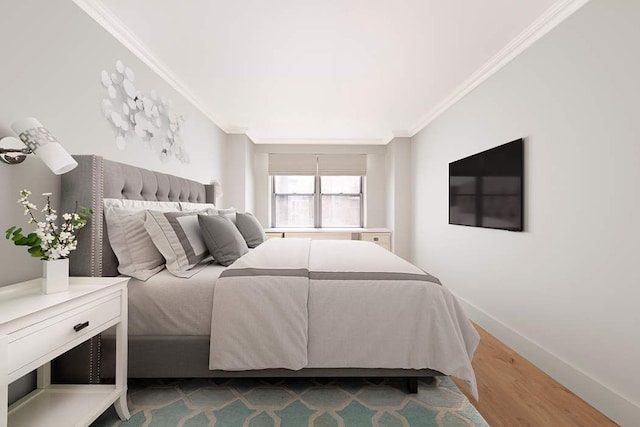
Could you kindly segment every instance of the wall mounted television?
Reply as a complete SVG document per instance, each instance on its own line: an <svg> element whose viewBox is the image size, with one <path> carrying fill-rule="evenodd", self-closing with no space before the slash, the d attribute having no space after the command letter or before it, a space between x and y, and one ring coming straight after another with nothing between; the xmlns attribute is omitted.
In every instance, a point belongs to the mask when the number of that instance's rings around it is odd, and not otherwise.
<svg viewBox="0 0 640 427"><path fill-rule="evenodd" d="M453 162L449 164L449 224L508 230L513 231L523 231L524 221L523 215L524 197L524 142L522 138Z"/></svg>

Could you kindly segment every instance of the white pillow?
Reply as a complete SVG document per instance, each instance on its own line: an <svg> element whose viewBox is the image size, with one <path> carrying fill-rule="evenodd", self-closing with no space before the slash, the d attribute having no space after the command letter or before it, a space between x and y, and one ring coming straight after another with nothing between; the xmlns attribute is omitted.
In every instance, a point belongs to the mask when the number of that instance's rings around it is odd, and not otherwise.
<svg viewBox="0 0 640 427"><path fill-rule="evenodd" d="M217 210L216 206L212 203L204 203L184 202L179 202L181 212L182 211L204 211L211 210L214 215Z"/></svg>
<svg viewBox="0 0 640 427"><path fill-rule="evenodd" d="M221 209L217 209L218 214L227 218L233 223L236 224L236 217L237 209L232 207L231 208Z"/></svg>
<svg viewBox="0 0 640 427"><path fill-rule="evenodd" d="M144 226L147 211L141 210L132 210L113 207L107 207L104 212L107 228L107 234L112 248L118 260L118 270L121 274L145 281L160 271L164 268L165 260L154 244Z"/></svg>
<svg viewBox="0 0 640 427"><path fill-rule="evenodd" d="M113 207L140 210L147 210L152 209L158 211L180 211L180 202L162 201L155 201L135 200L111 198L103 198L103 204L105 208Z"/></svg>
<svg viewBox="0 0 640 427"><path fill-rule="evenodd" d="M154 244L166 260L166 267L172 274L178 277L191 277L201 269L193 269L210 254L203 240L198 222L198 214L193 212L162 212L149 210L144 225Z"/></svg>

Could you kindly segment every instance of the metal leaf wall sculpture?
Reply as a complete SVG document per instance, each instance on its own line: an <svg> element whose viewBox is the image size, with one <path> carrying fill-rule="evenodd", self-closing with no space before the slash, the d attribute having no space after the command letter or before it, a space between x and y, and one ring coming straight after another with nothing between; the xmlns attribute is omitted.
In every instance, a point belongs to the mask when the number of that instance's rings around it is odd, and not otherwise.
<svg viewBox="0 0 640 427"><path fill-rule="evenodd" d="M118 59L115 72L109 73L104 69L101 73L101 81L107 93L101 104L102 111L105 117L113 127L116 133L116 143L119 149L124 150L127 144L138 141L157 152L161 160L166 161L172 156L184 163L189 163L189 158L185 148L181 133L185 120L183 116L175 113L171 102L163 96L158 96L154 89L146 95L134 86L135 73Z"/></svg>

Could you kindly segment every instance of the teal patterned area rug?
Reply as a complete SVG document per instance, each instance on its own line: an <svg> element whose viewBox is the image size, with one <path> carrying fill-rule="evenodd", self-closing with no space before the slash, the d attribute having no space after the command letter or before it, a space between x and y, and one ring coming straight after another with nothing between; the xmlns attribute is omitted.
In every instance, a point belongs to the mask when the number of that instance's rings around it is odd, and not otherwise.
<svg viewBox="0 0 640 427"><path fill-rule="evenodd" d="M132 426L169 427L181 426L188 427L214 426L229 427L344 427L466 426L488 426L483 418L448 377L439 377L431 385L420 381L418 394L407 394L405 379L322 378L314 379L237 379L129 380L129 407L132 416L128 422L120 422L113 408L109 408L91 427Z"/></svg>

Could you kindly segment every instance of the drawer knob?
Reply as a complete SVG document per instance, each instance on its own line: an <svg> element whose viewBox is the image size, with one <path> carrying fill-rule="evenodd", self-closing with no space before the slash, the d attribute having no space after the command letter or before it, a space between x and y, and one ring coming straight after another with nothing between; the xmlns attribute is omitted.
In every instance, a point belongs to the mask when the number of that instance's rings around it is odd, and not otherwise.
<svg viewBox="0 0 640 427"><path fill-rule="evenodd" d="M374 237L373 240L374 241L376 242L380 240L379 239L378 237Z"/></svg>
<svg viewBox="0 0 640 427"><path fill-rule="evenodd" d="M77 332L78 332L83 329L89 326L89 321L85 321L87 322L77 324L72 328Z"/></svg>

